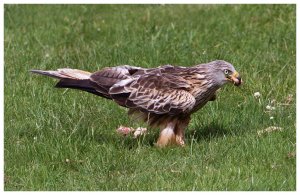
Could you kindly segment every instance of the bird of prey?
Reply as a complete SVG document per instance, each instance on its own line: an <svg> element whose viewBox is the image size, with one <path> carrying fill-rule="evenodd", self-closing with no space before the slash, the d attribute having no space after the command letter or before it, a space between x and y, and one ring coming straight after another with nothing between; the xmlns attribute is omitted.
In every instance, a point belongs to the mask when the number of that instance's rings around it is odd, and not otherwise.
<svg viewBox="0 0 300 195"><path fill-rule="evenodd" d="M241 78L232 64L222 60L217 60L208 63L187 67L168 65L161 66L156 68L142 68L128 65L124 65L113 67L107 67L93 73L88 72L76 69L64 68L53 71L31 70L31 72L56 78L59 80L55 87L60 88L69 88L82 90L114 101L121 106L128 108L128 114L136 117L142 120L152 127L159 127L161 131L156 146L163 147L171 143L184 146L184 130L188 125L191 118L191 114L203 107L208 101L212 101L216 99L216 91L225 84L231 82L238 87L242 82Z"/></svg>

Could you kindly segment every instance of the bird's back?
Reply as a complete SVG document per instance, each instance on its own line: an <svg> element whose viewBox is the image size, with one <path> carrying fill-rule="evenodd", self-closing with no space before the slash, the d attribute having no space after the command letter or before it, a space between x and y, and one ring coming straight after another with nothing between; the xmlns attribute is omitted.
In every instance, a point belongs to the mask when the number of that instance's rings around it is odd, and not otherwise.
<svg viewBox="0 0 300 195"><path fill-rule="evenodd" d="M148 113L173 115L192 112L195 106L202 107L208 100L214 91L208 93L209 89L207 78L205 77L204 70L203 75L194 67L185 67L166 65L155 68L143 68L126 65L114 67L108 67L93 73L84 72L84 78L80 70L73 69L59 69L56 71L34 71L32 72L54 77L60 79L56 86L60 88L72 88L85 91L113 100L122 106ZM68 77L64 77L67 70Z"/></svg>

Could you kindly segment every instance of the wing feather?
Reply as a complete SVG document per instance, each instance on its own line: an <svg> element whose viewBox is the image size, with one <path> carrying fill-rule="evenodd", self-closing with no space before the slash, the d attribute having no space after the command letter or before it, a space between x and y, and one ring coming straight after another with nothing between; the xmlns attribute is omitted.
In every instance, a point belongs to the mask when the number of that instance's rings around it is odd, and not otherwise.
<svg viewBox="0 0 300 195"><path fill-rule="evenodd" d="M109 93L113 99L121 105L131 108L138 108L143 111L159 114L163 114L168 113L174 115L187 112L191 110L194 106L196 101L193 95L188 92L188 89L191 87L187 80L180 76L163 73L160 71L151 71L146 74L133 77L124 80L117 83L110 88ZM120 96L124 97L124 93L128 95L127 99L119 99Z"/></svg>
<svg viewBox="0 0 300 195"><path fill-rule="evenodd" d="M114 84L119 83L119 85L126 85L130 80L130 79L134 73L138 71L143 69L138 67L126 65L121 65L123 66L112 67L108 67L98 71L90 75L90 80L93 84L95 90L107 96L110 96L108 92L110 88L114 85L115 85L116 89L119 88L117 87L119 86ZM125 99L123 94L120 98Z"/></svg>

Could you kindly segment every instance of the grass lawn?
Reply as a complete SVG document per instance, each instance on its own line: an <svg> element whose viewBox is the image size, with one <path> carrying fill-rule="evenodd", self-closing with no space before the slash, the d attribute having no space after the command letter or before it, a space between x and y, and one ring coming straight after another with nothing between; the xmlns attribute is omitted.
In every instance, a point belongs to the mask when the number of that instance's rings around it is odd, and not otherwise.
<svg viewBox="0 0 300 195"><path fill-rule="evenodd" d="M216 190L296 190L296 12L296 5L39 5L5 5L4 43L5 47L4 82L4 136L4 190L195 190L199 191ZM193 115L191 123L186 132L186 147L168 147L161 150L153 145L160 132L155 128L148 134L137 139L119 136L114 129L121 125L137 127L141 125L129 119L124 108L118 107L115 103L87 93L74 90L54 89L54 79L29 74L28 69L53 69L69 67L92 71L108 66L127 64L144 67L154 67L166 64L189 66L210 61L220 59L231 62L240 73L245 83L239 88L229 85L221 90L216 101L210 103ZM259 133L270 126L281 127L281 130ZM262 94L258 99L253 96L255 92ZM267 106L276 108L268 111Z"/></svg>

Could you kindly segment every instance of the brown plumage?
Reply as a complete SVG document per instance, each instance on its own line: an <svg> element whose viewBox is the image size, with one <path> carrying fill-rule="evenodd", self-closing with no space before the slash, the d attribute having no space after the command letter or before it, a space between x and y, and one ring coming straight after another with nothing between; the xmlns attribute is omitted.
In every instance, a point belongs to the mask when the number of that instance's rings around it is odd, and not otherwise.
<svg viewBox="0 0 300 195"><path fill-rule="evenodd" d="M161 133L157 143L158 146L164 146L171 142L184 146L184 129L187 127L190 120L190 115L198 110L208 102L216 99L216 91L226 83L231 82L238 86L242 82L240 77L231 64L224 61L218 60L206 64L202 64L191 67L185 67L166 65L156 68L152 68L148 69L126 65L114 67L109 67L93 73L74 69L65 68L54 71L31 70L31 72L53 77L60 80L55 87L62 88L71 88L86 91L105 98L113 100L121 106L129 108L128 113L136 119L140 119L152 126L157 126L161 128Z"/></svg>

